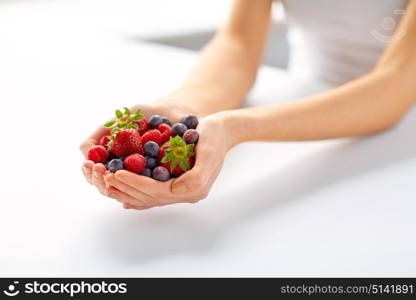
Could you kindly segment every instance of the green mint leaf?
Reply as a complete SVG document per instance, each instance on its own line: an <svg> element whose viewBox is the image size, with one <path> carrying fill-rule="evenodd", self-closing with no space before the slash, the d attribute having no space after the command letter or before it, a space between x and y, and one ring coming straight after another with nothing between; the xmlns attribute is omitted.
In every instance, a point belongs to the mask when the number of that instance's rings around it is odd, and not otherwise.
<svg viewBox="0 0 416 300"><path fill-rule="evenodd" d="M115 112L116 117L120 119L121 118L123 117L123 113L119 110L117 109Z"/></svg>
<svg viewBox="0 0 416 300"><path fill-rule="evenodd" d="M129 123L131 124L126 124L126 128L136 129L137 130L138 129L138 125L134 123Z"/></svg>
<svg viewBox="0 0 416 300"><path fill-rule="evenodd" d="M143 119L143 116L141 115L134 115L132 118L133 121L139 121Z"/></svg>
<svg viewBox="0 0 416 300"><path fill-rule="evenodd" d="M123 114L127 115L130 115L131 113L131 111L126 107L123 108L125 113Z"/></svg>
<svg viewBox="0 0 416 300"><path fill-rule="evenodd" d="M104 128L111 128L117 123L115 122L117 121L114 120L110 121L104 124Z"/></svg>

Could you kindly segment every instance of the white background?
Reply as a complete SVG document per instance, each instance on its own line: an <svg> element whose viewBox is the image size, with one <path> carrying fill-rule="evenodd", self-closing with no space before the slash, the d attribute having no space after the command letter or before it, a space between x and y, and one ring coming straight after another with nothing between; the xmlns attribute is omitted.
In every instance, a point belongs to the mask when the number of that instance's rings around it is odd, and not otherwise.
<svg viewBox="0 0 416 300"><path fill-rule="evenodd" d="M138 42L139 37L213 27L219 23L228 6L221 1L0 1L0 97L1 125L0 276L365 276L416 276L415 239L416 116L413 110L395 130L369 138L306 143L255 143L241 145L232 150L209 197L196 205L178 205L141 212L123 210L115 201L102 196L84 181L81 174L82 157L77 147L88 134L110 116L114 108L148 101L169 91L181 81L195 60L192 52ZM288 99L292 91L307 93L310 87L295 82L279 70L263 67L256 87L249 100L250 104Z"/></svg>

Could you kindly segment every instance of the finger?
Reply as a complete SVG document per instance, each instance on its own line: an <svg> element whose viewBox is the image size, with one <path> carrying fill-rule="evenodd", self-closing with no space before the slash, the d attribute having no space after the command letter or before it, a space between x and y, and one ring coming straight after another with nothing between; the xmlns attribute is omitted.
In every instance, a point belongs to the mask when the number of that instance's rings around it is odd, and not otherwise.
<svg viewBox="0 0 416 300"><path fill-rule="evenodd" d="M103 174L104 174L106 170L104 165L102 164L95 164L92 169L92 182L98 189L103 195L106 195L106 190L105 183L103 178Z"/></svg>
<svg viewBox="0 0 416 300"><path fill-rule="evenodd" d="M151 178L144 176L137 175L133 173L126 171L122 170L115 173L115 178L121 182L126 184L132 187L153 198L158 199L162 198L164 199L168 198L172 196L171 191L171 184L173 180L170 180L165 182L157 181Z"/></svg>
<svg viewBox="0 0 416 300"><path fill-rule="evenodd" d="M135 204L136 200L136 199L127 194L116 189L110 186L107 190L107 196L118 201L119 202L123 203L123 208L126 204L127 205L132 208L139 210L143 210L149 208L148 206L142 206Z"/></svg>
<svg viewBox="0 0 416 300"><path fill-rule="evenodd" d="M123 200L120 198L118 197L120 196L119 193L123 194L129 197L131 196L126 195L126 194L119 191L116 188L112 187L106 187L106 196L115 200L121 203L123 203Z"/></svg>
<svg viewBox="0 0 416 300"><path fill-rule="evenodd" d="M80 150L85 157L87 157L87 151L94 146L98 144L99 143L95 140L88 139L81 144L80 149Z"/></svg>
<svg viewBox="0 0 416 300"><path fill-rule="evenodd" d="M92 184L92 180L91 175L92 177L92 172L90 171L88 171L88 169L84 167L82 169L83 174L85 178L88 183Z"/></svg>
<svg viewBox="0 0 416 300"><path fill-rule="evenodd" d="M85 161L82 166L82 169L84 176L89 183L92 184L92 168L94 164L92 161Z"/></svg>
<svg viewBox="0 0 416 300"><path fill-rule="evenodd" d="M122 205L124 209L129 209L133 208L133 206L127 203L123 203Z"/></svg>
<svg viewBox="0 0 416 300"><path fill-rule="evenodd" d="M89 160L85 160L83 163L83 166L91 170L95 163L93 161Z"/></svg>
<svg viewBox="0 0 416 300"><path fill-rule="evenodd" d="M131 205L127 203L123 203L123 205L122 205L124 209L133 209L140 210L149 209L145 207L135 206Z"/></svg>
<svg viewBox="0 0 416 300"><path fill-rule="evenodd" d="M136 199L136 201L135 205L142 206L154 206L158 204L156 200L134 188L116 179L113 173L108 174L104 176L104 181L107 187L111 186L116 188L120 191L129 195L135 199ZM135 175L138 176L140 175Z"/></svg>

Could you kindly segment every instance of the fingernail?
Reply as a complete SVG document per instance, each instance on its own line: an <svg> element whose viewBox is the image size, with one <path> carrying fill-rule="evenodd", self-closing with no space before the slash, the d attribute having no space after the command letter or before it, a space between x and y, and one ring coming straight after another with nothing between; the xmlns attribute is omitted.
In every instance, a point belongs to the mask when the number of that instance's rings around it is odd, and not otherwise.
<svg viewBox="0 0 416 300"><path fill-rule="evenodd" d="M172 192L175 193L184 193L188 190L187 189L184 183L180 182L176 183L172 186Z"/></svg>
<svg viewBox="0 0 416 300"><path fill-rule="evenodd" d="M93 171L94 176L98 178L100 175L100 173L96 171Z"/></svg>

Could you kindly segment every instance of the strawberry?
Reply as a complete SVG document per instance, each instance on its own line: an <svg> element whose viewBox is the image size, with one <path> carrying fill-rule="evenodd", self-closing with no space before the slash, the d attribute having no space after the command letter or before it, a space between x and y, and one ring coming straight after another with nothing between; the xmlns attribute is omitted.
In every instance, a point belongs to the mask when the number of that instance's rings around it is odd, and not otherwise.
<svg viewBox="0 0 416 300"><path fill-rule="evenodd" d="M156 129L154 129L147 131L142 137L142 144L146 144L148 141L152 141L156 142L159 146L162 145L163 139L163 137L160 131Z"/></svg>
<svg viewBox="0 0 416 300"><path fill-rule="evenodd" d="M140 135L143 136L150 128L150 126L148 120L145 118L143 118L143 119L135 123L138 125Z"/></svg>
<svg viewBox="0 0 416 300"><path fill-rule="evenodd" d="M123 129L125 130L118 131L113 138L111 142L111 152L117 156L123 158L131 154L137 153L143 155L144 151L142 144L142 140L138 131L134 129Z"/></svg>
<svg viewBox="0 0 416 300"><path fill-rule="evenodd" d="M97 146L94 146L88 150L87 155L88 159L93 161L96 163L104 163L107 161L108 155L107 149L103 146L99 145L95 145Z"/></svg>
<svg viewBox="0 0 416 300"><path fill-rule="evenodd" d="M136 174L141 174L145 168L146 166L146 160L142 155L135 153L137 154L132 154L125 158L124 162L124 166L127 170Z"/></svg>
<svg viewBox="0 0 416 300"><path fill-rule="evenodd" d="M179 135L174 138L170 137L169 141L164 144L160 149L158 158L160 166L167 168L173 176L179 176L187 171L193 167L195 160L195 153L193 147L195 146L192 144L187 145Z"/></svg>
<svg viewBox="0 0 416 300"><path fill-rule="evenodd" d="M112 134L109 138L108 146L113 154L121 158L123 158L131 154L137 153L142 154L144 153L140 134L138 130L139 128L136 122L143 120L144 116L141 114L141 110L137 109L133 115L128 108L124 107L124 113L117 109L115 112L117 118L108 122L104 124L104 128L112 130Z"/></svg>
<svg viewBox="0 0 416 300"><path fill-rule="evenodd" d="M168 125L164 123L163 123L158 126L159 131L162 133L162 143L165 143L169 141L169 139L172 134L172 128Z"/></svg>
<svg viewBox="0 0 416 300"><path fill-rule="evenodd" d="M110 141L110 136L103 136L100 140L99 145L106 147L107 147L107 146Z"/></svg>

